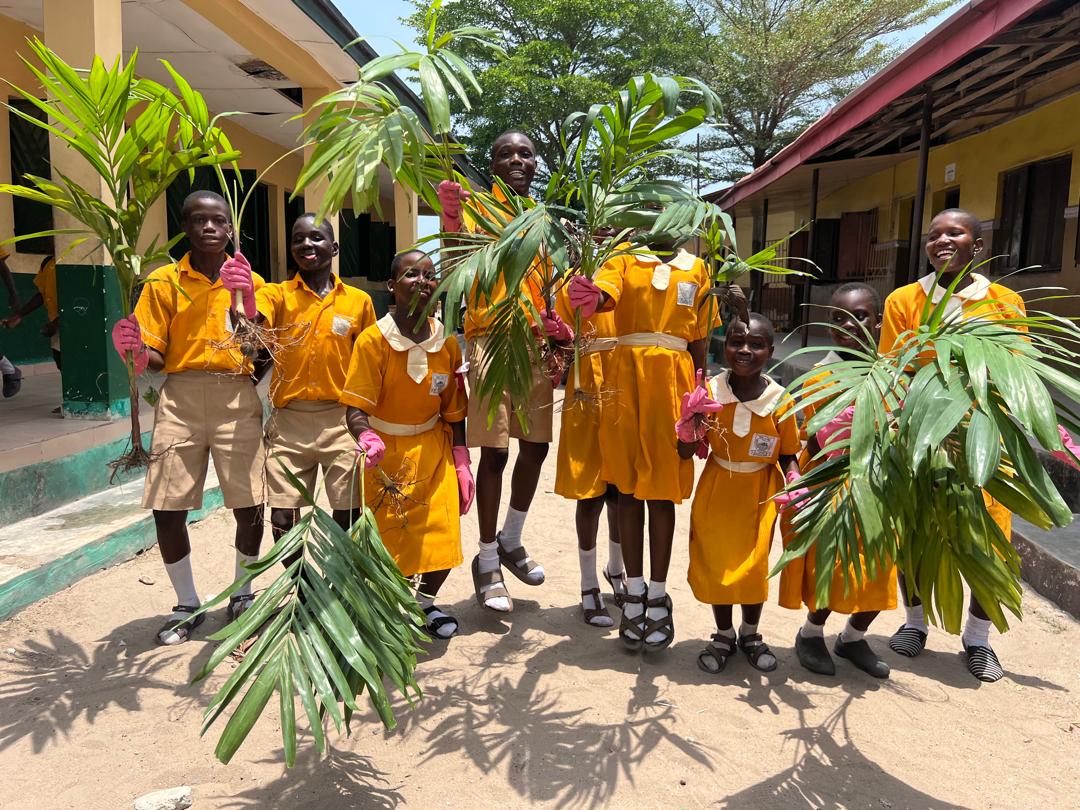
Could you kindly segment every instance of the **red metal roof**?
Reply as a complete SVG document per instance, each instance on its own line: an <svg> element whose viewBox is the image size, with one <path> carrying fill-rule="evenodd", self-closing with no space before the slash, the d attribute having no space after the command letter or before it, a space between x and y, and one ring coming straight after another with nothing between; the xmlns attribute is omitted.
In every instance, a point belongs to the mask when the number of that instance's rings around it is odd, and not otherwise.
<svg viewBox="0 0 1080 810"><path fill-rule="evenodd" d="M764 164L729 187L709 196L723 207L727 208L763 189L813 157L845 134L870 119L884 107L927 81L956 61L1023 19L1050 0L971 0L967 4L813 123L799 137Z"/></svg>

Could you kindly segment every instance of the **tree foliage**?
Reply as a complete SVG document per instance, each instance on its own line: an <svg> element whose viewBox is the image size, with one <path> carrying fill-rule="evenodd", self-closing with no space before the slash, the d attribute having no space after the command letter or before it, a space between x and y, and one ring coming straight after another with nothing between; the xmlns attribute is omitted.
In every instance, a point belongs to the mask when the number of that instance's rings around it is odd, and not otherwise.
<svg viewBox="0 0 1080 810"><path fill-rule="evenodd" d="M564 152L559 129L568 115L612 94L633 76L647 72L683 74L696 59L695 30L686 6L676 0L643 3L638 0L459 0L441 10L440 30L463 26L477 26L498 31L507 58L499 59L491 51L464 42L459 51L474 70L483 93L470 110L456 102L455 118L475 166L487 167L490 144L504 130L521 129L531 137L544 164L537 173L540 182L563 161ZM426 34L424 2L416 2L420 10L408 19L409 25Z"/></svg>

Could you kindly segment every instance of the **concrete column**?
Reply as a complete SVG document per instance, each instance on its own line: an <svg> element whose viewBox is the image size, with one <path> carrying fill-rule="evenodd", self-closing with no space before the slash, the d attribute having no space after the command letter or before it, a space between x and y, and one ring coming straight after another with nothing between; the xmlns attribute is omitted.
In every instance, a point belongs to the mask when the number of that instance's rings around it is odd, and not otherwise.
<svg viewBox="0 0 1080 810"><path fill-rule="evenodd" d="M415 245L417 240L417 234L418 198L415 192L399 183L394 182L394 204L395 252L399 253Z"/></svg>
<svg viewBox="0 0 1080 810"><path fill-rule="evenodd" d="M303 191L306 211L317 212L321 206L329 184L325 181L318 181L307 186ZM302 100L304 109L309 111L314 102L331 92L336 91L338 87L328 88L306 87L302 89ZM310 158L313 151L313 146L305 146L303 154L305 165ZM337 234L339 226L338 215L327 216ZM339 260L336 256L333 260L333 269L335 273L339 273ZM310 113L305 115L304 122L305 126L311 121L313 117Z"/></svg>
<svg viewBox="0 0 1080 810"><path fill-rule="evenodd" d="M57 255L65 257L56 270L61 318L61 338L65 360L62 374L64 414L68 416L101 419L119 418L130 414L126 369L112 348L109 334L111 325L122 316L119 288L115 271L103 249L88 250L83 244L68 252L73 237L60 236L56 239ZM109 66L122 54L121 0L43 0L44 42L74 68L89 68L96 54ZM50 141L51 165L90 191L98 191L104 201L110 197L97 174L76 152L54 139ZM71 220L56 211L55 225L60 228L69 226Z"/></svg>

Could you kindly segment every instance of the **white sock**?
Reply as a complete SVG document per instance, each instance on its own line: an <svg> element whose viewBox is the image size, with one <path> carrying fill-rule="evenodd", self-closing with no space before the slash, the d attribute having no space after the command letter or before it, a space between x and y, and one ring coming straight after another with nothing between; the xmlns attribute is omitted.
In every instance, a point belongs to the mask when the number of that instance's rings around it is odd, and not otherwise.
<svg viewBox="0 0 1080 810"><path fill-rule="evenodd" d="M814 637L823 638L824 634L824 625L819 625L815 624L808 618L799 632L799 635L804 638L812 638Z"/></svg>
<svg viewBox="0 0 1080 810"><path fill-rule="evenodd" d="M521 537L524 524L527 515L527 511L520 511L508 505L502 529L500 533L499 541L503 548L508 551L514 550L522 545Z"/></svg>
<svg viewBox="0 0 1080 810"><path fill-rule="evenodd" d="M923 604L913 606L905 606L906 619L904 625L908 627L920 630L925 633L929 630L925 618Z"/></svg>
<svg viewBox="0 0 1080 810"><path fill-rule="evenodd" d="M429 624L435 620L443 617L453 619L449 615L434 606L434 596L430 596L424 595L418 592L416 596L420 608L425 611L426 616L426 620ZM437 636L444 639L449 638L457 632L458 626L456 622L452 620L452 623L443 624L438 630L431 631Z"/></svg>
<svg viewBox="0 0 1080 810"><path fill-rule="evenodd" d="M624 566L622 555L621 544L617 542L613 542L609 540L608 545L609 550L608 557L608 561L606 569L613 579L623 572Z"/></svg>
<svg viewBox="0 0 1080 810"><path fill-rule="evenodd" d="M591 589L599 587L596 566L596 547L586 550L578 548L579 558L581 582L581 591L584 592Z"/></svg>
<svg viewBox="0 0 1080 810"><path fill-rule="evenodd" d="M736 635L735 627L730 627L725 629L717 629L717 635L719 635L729 639L735 639Z"/></svg>
<svg viewBox="0 0 1080 810"><path fill-rule="evenodd" d="M247 575L247 571L244 566L252 564L259 559L258 555L247 555L236 549L234 582ZM246 583L246 584L236 591L234 595L252 595L252 589L251 580Z"/></svg>
<svg viewBox="0 0 1080 810"><path fill-rule="evenodd" d="M990 619L981 619L977 617L969 611L962 635L962 643L967 647L990 647L989 636L991 625Z"/></svg>
<svg viewBox="0 0 1080 810"><path fill-rule="evenodd" d="M500 562L498 554L498 540L487 543L480 541L478 545L479 549L479 560L478 567L480 572L485 573L498 570L500 566ZM500 596L484 600L495 611L509 612L511 606L509 601L506 597ZM495 587L495 584L489 584L481 587L481 594L485 593Z"/></svg>
<svg viewBox="0 0 1080 810"><path fill-rule="evenodd" d="M647 595L649 600L662 599L666 594L666 582L661 582L650 580L648 586L648 591ZM646 615L648 619L659 619L668 615L668 611L666 607L665 606L647 608ZM660 643L665 637L665 633L659 631L655 631L647 636L645 640L648 643Z"/></svg>
<svg viewBox="0 0 1080 810"><path fill-rule="evenodd" d="M740 623L738 634L739 638L756 634L759 625L755 624L751 625L744 621Z"/></svg>
<svg viewBox="0 0 1080 810"><path fill-rule="evenodd" d="M201 605L201 601L197 593L193 579L190 553L175 563L165 563L165 567L177 597L177 604L186 606L197 607Z"/></svg>
<svg viewBox="0 0 1080 810"><path fill-rule="evenodd" d="M840 641L843 643L851 643L863 640L866 631L855 628L849 618L840 634Z"/></svg>
<svg viewBox="0 0 1080 810"><path fill-rule="evenodd" d="M7 356L0 355L0 374L7 375L11 375L15 374L16 370L15 366L5 357Z"/></svg>

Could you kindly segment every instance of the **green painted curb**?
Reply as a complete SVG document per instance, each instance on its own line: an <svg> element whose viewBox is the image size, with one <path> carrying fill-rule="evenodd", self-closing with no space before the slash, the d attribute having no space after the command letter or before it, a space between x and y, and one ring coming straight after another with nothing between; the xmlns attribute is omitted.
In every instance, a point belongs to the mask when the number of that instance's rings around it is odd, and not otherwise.
<svg viewBox="0 0 1080 810"><path fill-rule="evenodd" d="M102 537L80 548L0 585L0 620L7 618L16 612L63 589L96 572L132 558L139 552L153 546L156 541L152 516L148 511L147 516L134 524ZM205 491L202 509L189 512L188 523L204 519L213 511L224 506L220 487Z"/></svg>

